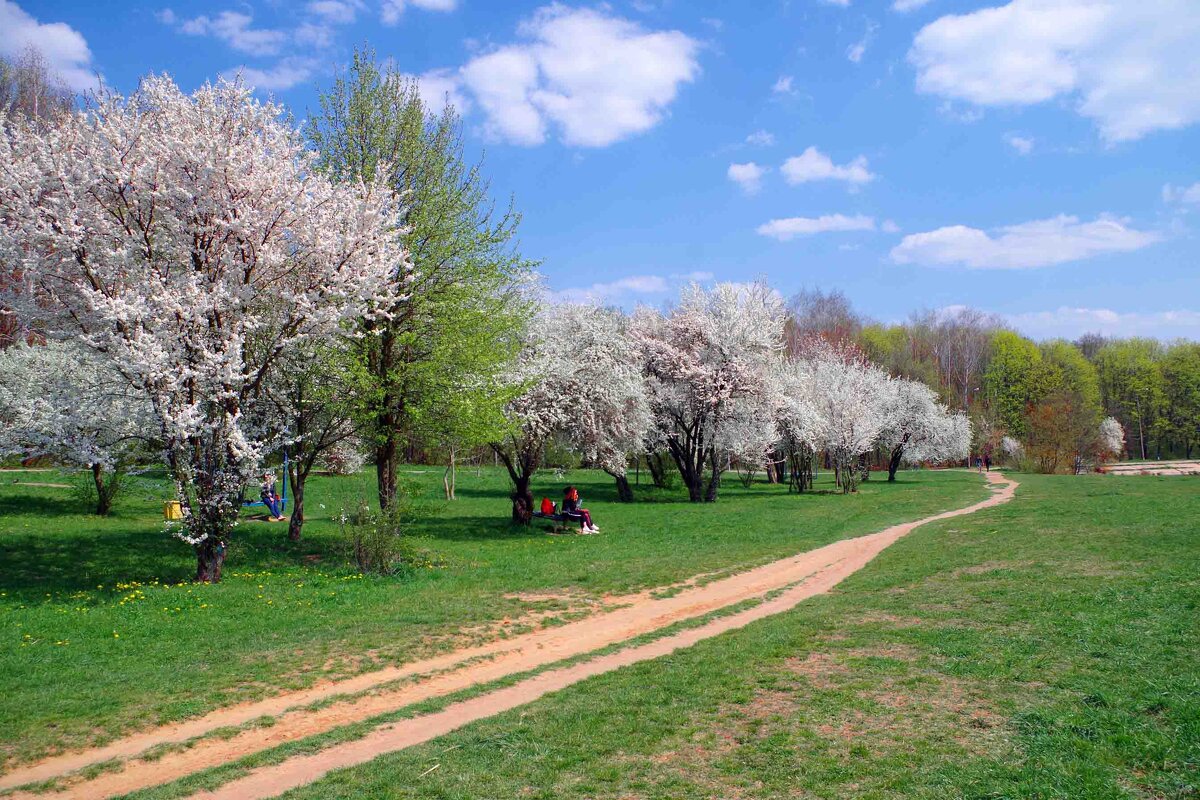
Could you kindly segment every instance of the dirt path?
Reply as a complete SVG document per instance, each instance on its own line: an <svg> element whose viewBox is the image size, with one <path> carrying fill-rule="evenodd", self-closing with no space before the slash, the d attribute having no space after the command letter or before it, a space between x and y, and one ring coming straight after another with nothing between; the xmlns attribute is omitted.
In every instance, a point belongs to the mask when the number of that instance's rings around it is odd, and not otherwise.
<svg viewBox="0 0 1200 800"><path fill-rule="evenodd" d="M263 798L312 781L331 770L357 764L384 753L423 742L470 722L499 713L590 676L661 655L790 608L807 598L827 590L869 562L876 554L914 528L932 521L971 513L1010 500L1017 483L992 472L993 495L985 501L861 537L844 540L663 598L635 594L629 605L572 623L240 706L223 709L191 721L135 735L100 748L51 758L0 776L0 790L62 776L102 761L132 759L153 747L184 742L222 727L244 724L268 714L277 717L272 728L246 730L227 739L209 738L151 761L128 760L121 770L74 782L55 797L102 799L165 783L270 748L486 682L557 662L783 589L779 595L752 608L655 641L569 667L551 670L505 688L450 706L440 712L383 726L363 738L257 770L203 797ZM299 707L359 691L371 693L332 703L314 712ZM384 686L407 678L409 682L399 686Z"/></svg>
<svg viewBox="0 0 1200 800"><path fill-rule="evenodd" d="M1118 462L1104 466L1104 473L1116 475L1200 475L1200 460L1172 460L1170 461L1146 462Z"/></svg>

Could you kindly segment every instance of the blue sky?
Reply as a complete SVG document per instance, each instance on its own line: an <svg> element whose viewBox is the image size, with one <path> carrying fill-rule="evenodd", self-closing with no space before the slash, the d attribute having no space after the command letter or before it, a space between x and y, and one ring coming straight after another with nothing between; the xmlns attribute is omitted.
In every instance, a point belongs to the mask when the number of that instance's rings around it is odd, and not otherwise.
<svg viewBox="0 0 1200 800"><path fill-rule="evenodd" d="M1005 315L1017 328L1036 337L1096 332L1200 338L1200 15L1195 0L800 0L753 3L633 0L596 5L455 0L249 0L122 3L99 0L0 0L0 54L35 43L72 84L85 89L97 74L124 93L146 72L168 72L186 89L236 70L302 118L356 45L366 42L422 81L423 92L436 103L448 95L463 110L470 150L484 155L494 194L516 196L524 254L542 261L547 287L565 298L591 298L623 305L665 302L686 279L742 281L764 278L786 295L806 286L843 290L861 311L881 321L900 321L913 310L969 305Z"/></svg>

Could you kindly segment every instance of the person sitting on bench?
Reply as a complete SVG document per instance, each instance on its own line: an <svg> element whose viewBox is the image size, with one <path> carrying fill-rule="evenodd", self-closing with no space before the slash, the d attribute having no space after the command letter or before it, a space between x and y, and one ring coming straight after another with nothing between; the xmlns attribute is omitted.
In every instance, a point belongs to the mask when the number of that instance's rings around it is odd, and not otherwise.
<svg viewBox="0 0 1200 800"><path fill-rule="evenodd" d="M593 524L590 513L587 509L581 508L579 494L576 488L569 485L564 491L564 499L562 505L562 514L571 519L580 519L581 530L593 533L599 532L599 528Z"/></svg>

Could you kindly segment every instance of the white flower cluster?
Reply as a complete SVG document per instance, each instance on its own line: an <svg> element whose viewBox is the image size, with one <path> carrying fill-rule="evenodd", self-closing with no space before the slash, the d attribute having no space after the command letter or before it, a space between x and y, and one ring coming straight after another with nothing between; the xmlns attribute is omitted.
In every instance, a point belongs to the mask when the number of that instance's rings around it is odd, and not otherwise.
<svg viewBox="0 0 1200 800"><path fill-rule="evenodd" d="M39 129L13 117L0 121L0 260L17 265L25 280L20 292L4 299L53 338L72 338L101 358L146 400L186 511L181 536L192 543L223 537L235 523L240 490L257 466L262 443L244 424L277 355L305 340L334 332L342 321L367 309L395 309L389 274L411 268L397 242L395 199L385 185L336 185L314 171L312 155L275 105L258 103L242 85L222 82L185 95L167 77L150 77L129 97L105 96L90 110L73 114L57 126Z"/></svg>

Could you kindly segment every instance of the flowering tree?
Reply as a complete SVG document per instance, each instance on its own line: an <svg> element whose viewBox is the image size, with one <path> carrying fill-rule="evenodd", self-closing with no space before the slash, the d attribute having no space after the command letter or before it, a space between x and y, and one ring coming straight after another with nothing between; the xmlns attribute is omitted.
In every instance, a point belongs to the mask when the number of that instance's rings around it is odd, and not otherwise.
<svg viewBox="0 0 1200 800"><path fill-rule="evenodd" d="M636 311L630 331L643 359L650 404L657 438L664 442L682 476L692 502L710 502L716 500L722 470L733 453L753 451L762 446L763 427L747 423L755 417L766 423L771 419L772 366L781 348L784 313L782 302L777 293L763 285L720 284L709 292L694 284L684 290L679 305L667 315L646 307Z"/></svg>
<svg viewBox="0 0 1200 800"><path fill-rule="evenodd" d="M938 400L934 392L924 384L916 381L900 379L892 382L886 400L885 423L880 442L889 451L888 480L892 483L901 462L915 463L924 460L941 461L968 457L970 446L970 426L965 417L951 414ZM967 436L965 441L960 440L964 428Z"/></svg>
<svg viewBox="0 0 1200 800"><path fill-rule="evenodd" d="M123 473L144 450L146 438L156 432L145 396L133 392L122 376L94 354L75 345L52 342L42 347L20 344L0 353L0 455L50 456L59 461L90 470L96 493L96 514L108 515Z"/></svg>
<svg viewBox="0 0 1200 800"><path fill-rule="evenodd" d="M817 451L829 437L825 416L820 413L813 375L812 361L805 359L781 361L776 367L771 395L775 401L774 419L777 433L778 447L788 461L789 491L802 492L812 488L813 472L812 463Z"/></svg>
<svg viewBox="0 0 1200 800"><path fill-rule="evenodd" d="M257 466L263 440L243 424L276 357L301 342L324 335L365 306L389 308L385 277L406 259L395 240L393 197L378 184L334 184L317 173L297 131L282 122L278 106L256 102L242 85L221 82L185 96L167 77L150 77L128 99L109 95L50 130L39 130L17 119L8 121L9 135L0 138L0 259L19 263L27 286L13 298L54 337L71 337L105 358L148 400L185 516L176 534L197 548L197 581L219 581L227 542L237 519L242 488Z"/></svg>
<svg viewBox="0 0 1200 800"><path fill-rule="evenodd" d="M505 465L513 482L513 522L528 523L534 506L528 483L540 464L547 441L559 434L587 460L618 478L624 478L628 453L640 450L650 422L639 363L626 331L626 321L619 312L582 305L561 305L547 309L534 322L517 364L504 382L523 389L506 407L511 426L508 435L491 446Z"/></svg>
<svg viewBox="0 0 1200 800"><path fill-rule="evenodd" d="M1101 423L1099 427L1100 452L1102 457L1111 455L1119 458L1125 447L1125 432L1119 421L1113 417L1107 417Z"/></svg>
<svg viewBox="0 0 1200 800"><path fill-rule="evenodd" d="M875 447L888 422L888 410L892 388L892 379L885 373L849 351L823 343L818 343L811 349L809 370L817 412L820 416L821 447L827 451L833 464L838 482L844 493L856 492L858 483L855 467L860 457Z"/></svg>

